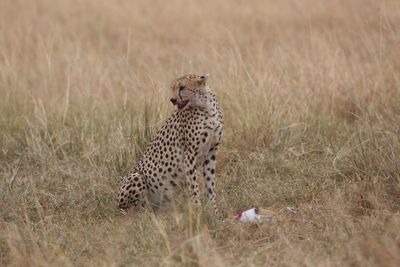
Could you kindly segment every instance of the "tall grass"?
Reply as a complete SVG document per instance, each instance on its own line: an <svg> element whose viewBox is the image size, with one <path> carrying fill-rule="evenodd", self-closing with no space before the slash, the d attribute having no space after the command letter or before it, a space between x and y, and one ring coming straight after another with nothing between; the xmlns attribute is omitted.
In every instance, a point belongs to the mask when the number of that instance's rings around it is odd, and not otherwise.
<svg viewBox="0 0 400 267"><path fill-rule="evenodd" d="M51 0L19 1L3 0L0 4L0 265L21 266L122 266L126 265L201 266L398 266L400 262L400 166L400 4L396 1L351 0L249 1L120 1L90 0L81 1ZM116 209L115 194L119 178L132 168L154 133L173 110L169 102L169 81L185 73L211 73L210 82L220 100L225 116L224 139L218 156L217 187L219 205L226 217L253 206L264 206L279 210L288 206L297 206L298 214L291 218L281 211L269 224L243 225L219 221L209 213L206 205L199 210L186 206L184 197L157 213L122 214Z"/></svg>

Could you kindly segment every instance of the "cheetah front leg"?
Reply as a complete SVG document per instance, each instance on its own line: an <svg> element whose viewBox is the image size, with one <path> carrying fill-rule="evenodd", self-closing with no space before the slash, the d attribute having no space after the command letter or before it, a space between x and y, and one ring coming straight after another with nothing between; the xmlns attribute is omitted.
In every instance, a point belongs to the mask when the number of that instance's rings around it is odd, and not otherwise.
<svg viewBox="0 0 400 267"><path fill-rule="evenodd" d="M216 215L220 215L219 214L218 208L216 203L215 182L215 175L216 159L216 155L217 147L214 147L210 149L210 150L204 161L203 166L203 174L206 180L206 182L205 182L208 195L208 199L212 206Z"/></svg>
<svg viewBox="0 0 400 267"><path fill-rule="evenodd" d="M146 187L144 179L142 174L136 172L132 172L125 177L123 179L120 186L117 199L118 203L118 207L125 210L133 206L136 209L141 207L144 208L146 203L145 198L145 193Z"/></svg>
<svg viewBox="0 0 400 267"><path fill-rule="evenodd" d="M185 166L186 182L189 189L192 201L195 205L200 205L199 187L197 179L196 172L195 157L193 156L189 156L185 158Z"/></svg>

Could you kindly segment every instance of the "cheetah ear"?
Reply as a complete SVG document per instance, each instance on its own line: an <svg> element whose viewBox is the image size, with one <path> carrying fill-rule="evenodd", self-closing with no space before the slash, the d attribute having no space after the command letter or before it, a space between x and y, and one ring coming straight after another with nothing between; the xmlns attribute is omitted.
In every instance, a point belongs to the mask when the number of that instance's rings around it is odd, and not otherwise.
<svg viewBox="0 0 400 267"><path fill-rule="evenodd" d="M207 74L200 76L200 84L206 84L208 80L209 76L208 72Z"/></svg>

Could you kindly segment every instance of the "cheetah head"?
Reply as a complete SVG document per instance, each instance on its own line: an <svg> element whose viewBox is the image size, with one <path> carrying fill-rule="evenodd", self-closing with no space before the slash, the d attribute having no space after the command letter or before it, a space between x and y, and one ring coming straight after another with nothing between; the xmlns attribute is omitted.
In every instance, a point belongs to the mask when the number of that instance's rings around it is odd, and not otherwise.
<svg viewBox="0 0 400 267"><path fill-rule="evenodd" d="M208 88L207 81L209 76L208 74L204 75L198 75L190 74L181 77L173 81L171 88L173 96L170 100L173 105L176 105L179 110L185 109L191 106L195 107L203 105L202 101L203 95L207 92Z"/></svg>

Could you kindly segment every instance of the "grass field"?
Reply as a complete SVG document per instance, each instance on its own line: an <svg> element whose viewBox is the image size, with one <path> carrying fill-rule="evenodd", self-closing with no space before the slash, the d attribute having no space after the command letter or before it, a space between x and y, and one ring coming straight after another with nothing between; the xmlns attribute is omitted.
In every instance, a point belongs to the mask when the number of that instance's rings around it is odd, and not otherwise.
<svg viewBox="0 0 400 267"><path fill-rule="evenodd" d="M0 5L0 266L324 266L400 266L400 1L352 0L214 1L42 0L23 1L1 0ZM209 84L215 89L225 114L225 130L217 164L217 193L219 206L226 218L255 205L279 210L292 205L299 211L293 219L281 212L269 223L254 225L224 223L214 217L205 204L199 211L188 206L183 198L160 212L121 214L116 207L116 194L119 178L134 166L145 145L174 108L169 102L169 82L184 73L210 74Z"/></svg>

